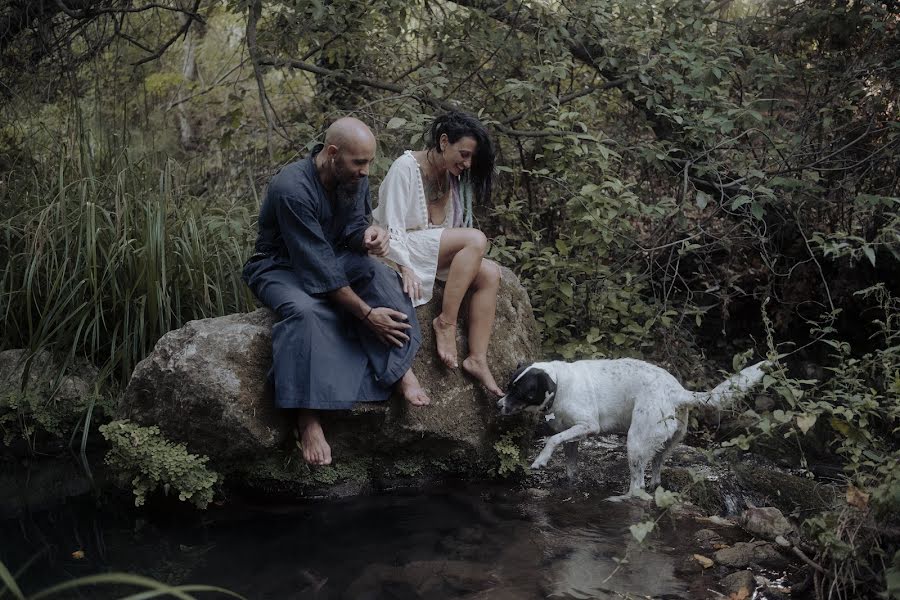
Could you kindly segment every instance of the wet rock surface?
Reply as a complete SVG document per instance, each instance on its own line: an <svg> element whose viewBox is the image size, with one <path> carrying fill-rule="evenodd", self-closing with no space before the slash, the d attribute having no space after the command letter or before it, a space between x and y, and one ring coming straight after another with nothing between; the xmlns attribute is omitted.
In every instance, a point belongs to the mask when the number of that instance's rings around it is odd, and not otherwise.
<svg viewBox="0 0 900 600"><path fill-rule="evenodd" d="M650 501L636 499L625 502L645 513L643 517L632 517L635 523L648 518L658 519L665 513L677 523L676 528L692 531L689 540L681 550L685 554L679 571L696 576L702 573L714 574L719 580L718 586L696 594L695 598L718 598L723 597L770 599L790 597L791 582L798 587L804 578L805 566L773 541L777 537L796 536L795 527L779 507L755 505L761 499L779 497L781 508L803 514L816 508L834 492L826 486L780 469L764 458L747 453L738 461L724 460L703 449L683 445L677 447L662 469L662 484L665 489L681 493L681 503L662 511ZM555 453L546 469L525 473L524 483L538 494L564 490L573 497L587 493L598 494L598 488L606 490L606 497L625 493L629 478L624 435L605 435L587 439L580 443L578 471L573 481L566 476L563 452ZM535 439L525 459L526 463L543 448L543 440ZM778 482L778 489L749 487L749 482Z"/></svg>

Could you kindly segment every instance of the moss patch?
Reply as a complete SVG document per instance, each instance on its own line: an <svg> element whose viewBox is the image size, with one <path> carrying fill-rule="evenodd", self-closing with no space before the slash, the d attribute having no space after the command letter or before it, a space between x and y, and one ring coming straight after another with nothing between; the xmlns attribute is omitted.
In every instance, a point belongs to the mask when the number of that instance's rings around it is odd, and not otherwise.
<svg viewBox="0 0 900 600"><path fill-rule="evenodd" d="M743 487L764 495L768 504L776 507L786 514L815 512L826 510L833 505L836 496L833 488L810 479L799 477L773 469L768 469L748 464L737 464L734 468L739 484Z"/></svg>

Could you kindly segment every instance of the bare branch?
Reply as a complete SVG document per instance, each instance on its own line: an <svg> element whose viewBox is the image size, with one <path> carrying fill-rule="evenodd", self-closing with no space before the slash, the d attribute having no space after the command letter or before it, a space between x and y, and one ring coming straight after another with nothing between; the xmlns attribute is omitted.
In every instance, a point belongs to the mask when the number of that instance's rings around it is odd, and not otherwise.
<svg viewBox="0 0 900 600"><path fill-rule="evenodd" d="M274 143L272 137L272 133L274 129L274 124L266 91L261 67L262 61L260 60L257 41L257 24L262 12L261 0L253 0L248 6L248 16L246 32L247 46L253 67L259 93L261 106L266 122L266 132L268 152L270 161L274 162Z"/></svg>
<svg viewBox="0 0 900 600"><path fill-rule="evenodd" d="M89 19L104 14L138 13L155 9L166 10L184 14L189 16L193 19L202 22L206 21L196 12L199 2L191 12L180 7L157 3L150 3L137 7L109 8L91 8L90 6L80 9L70 7L73 1L56 0L56 4L60 10L70 17L78 19ZM82 4L86 0L81 0Z"/></svg>
<svg viewBox="0 0 900 600"><path fill-rule="evenodd" d="M155 53L131 64L135 67L157 59L161 57L169 47L173 44L180 38L186 35L191 26L195 20L194 16L201 3L202 0L194 0L194 8L190 11L182 11L187 17L184 23L177 33L161 46Z"/></svg>

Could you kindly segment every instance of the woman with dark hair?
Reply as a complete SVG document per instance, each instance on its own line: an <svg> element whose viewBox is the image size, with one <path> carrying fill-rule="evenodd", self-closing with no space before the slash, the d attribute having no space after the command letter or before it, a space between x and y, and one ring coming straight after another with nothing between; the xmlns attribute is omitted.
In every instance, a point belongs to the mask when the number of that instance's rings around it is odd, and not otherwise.
<svg viewBox="0 0 900 600"><path fill-rule="evenodd" d="M402 277L404 290L416 306L427 303L431 298L435 278L446 281L441 312L432 322L439 357L448 368L457 368L456 325L461 302L467 291L472 290L469 311L469 355L462 363L462 368L497 396L503 395L487 365L487 350L495 315L497 294L500 282L500 267L484 257L488 241L482 232L471 227L471 207L473 195L482 203L490 199L494 162L494 148L486 129L476 117L460 111L452 111L436 118L426 134L426 149L406 152L393 162L379 189L379 203L372 216L390 233L390 250L386 258L397 266Z"/></svg>

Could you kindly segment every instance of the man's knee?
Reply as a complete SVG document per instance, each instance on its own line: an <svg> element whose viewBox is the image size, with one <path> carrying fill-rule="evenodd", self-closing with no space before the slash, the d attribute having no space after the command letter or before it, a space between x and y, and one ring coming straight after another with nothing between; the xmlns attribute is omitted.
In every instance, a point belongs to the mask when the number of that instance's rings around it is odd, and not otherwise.
<svg viewBox="0 0 900 600"><path fill-rule="evenodd" d="M309 314L313 311L316 301L311 297L304 295L297 295L297 296L284 300L276 307L276 311L282 320L293 319L301 319Z"/></svg>

